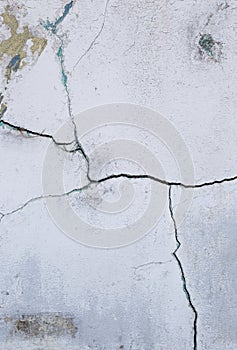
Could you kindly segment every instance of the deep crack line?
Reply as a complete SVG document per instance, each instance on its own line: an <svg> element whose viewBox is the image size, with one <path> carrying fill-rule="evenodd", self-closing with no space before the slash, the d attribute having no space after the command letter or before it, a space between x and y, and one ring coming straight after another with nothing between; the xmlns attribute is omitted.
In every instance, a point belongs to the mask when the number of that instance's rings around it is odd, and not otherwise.
<svg viewBox="0 0 237 350"><path fill-rule="evenodd" d="M216 180L209 182L202 183L194 185L189 185L179 182L171 182L149 175L141 175L121 173L122 174L113 174L103 178L97 180L93 179L88 180L88 183L82 187L78 187L71 189L71 190L61 194L56 194L42 195L32 198L24 203L19 207L9 212L4 213L0 211L0 223L4 217L8 216L17 212L25 208L29 204L37 200L49 198L57 198L71 195L71 194L82 191L88 188L94 184L94 185L106 182L112 179L126 178L129 179L149 179L169 187L169 207L172 220L175 226L177 239L177 229L176 224L173 213L172 207L171 190L172 186L182 187L187 189L191 188L192 189L211 186L216 184L220 184L237 180L237 176L229 178L225 178L220 180ZM177 241L180 247L180 242L177 240Z"/></svg>
<svg viewBox="0 0 237 350"><path fill-rule="evenodd" d="M157 177L149 174L135 174L122 173L118 174L112 174L106 177L96 180L93 181L95 182L102 183L112 179L124 178L131 179L149 179L151 180L167 186L177 186L188 189L193 189L206 187L224 183L227 182L231 182L237 180L237 175L232 177L220 179L221 180L214 180L209 182L205 182L197 184L187 184L180 182L170 181L163 179Z"/></svg>
<svg viewBox="0 0 237 350"><path fill-rule="evenodd" d="M77 151L75 150L68 150L64 147L68 146L72 146L75 141L74 140L69 142L62 142L56 141L56 140L53 135L42 132L40 132L28 129L11 123L3 119L0 119L0 126L5 126L7 127L11 130L13 130L17 131L22 134L23 133L35 137L39 137L51 139L56 146L63 146L63 150L70 153Z"/></svg>
<svg viewBox="0 0 237 350"><path fill-rule="evenodd" d="M237 175L230 177L223 178L219 180L217 179L212 181L199 183L200 184L186 184L182 182L174 181L170 181L162 179L150 174L131 174L127 173L111 174L107 176L97 180L90 178L90 161L89 157L80 143L78 144L77 139L69 142L60 142L55 139L53 135L28 129L11 123L0 118L0 126L6 126L13 130L17 131L22 134L25 133L29 135L51 139L56 146L63 146L65 151L69 153L74 153L79 151L81 153L87 164L87 178L89 182L94 183L102 183L112 179L124 178L131 179L149 179L164 185L171 186L179 186L183 188L190 189L201 188L215 185L220 184L227 182L231 182L237 180ZM76 149L68 150L64 147L72 145L76 142Z"/></svg>
<svg viewBox="0 0 237 350"><path fill-rule="evenodd" d="M193 350L197 350L197 327L198 313L192 301L192 299L190 293L188 289L185 275L183 267L181 261L178 256L177 253L181 246L181 243L179 239L177 226L174 215L172 201L172 187L170 184L169 189L169 209L171 218L173 223L175 236L176 244L176 248L172 254L176 260L178 264L180 270L183 287L184 292L188 301L189 305L192 310L194 315L193 326Z"/></svg>

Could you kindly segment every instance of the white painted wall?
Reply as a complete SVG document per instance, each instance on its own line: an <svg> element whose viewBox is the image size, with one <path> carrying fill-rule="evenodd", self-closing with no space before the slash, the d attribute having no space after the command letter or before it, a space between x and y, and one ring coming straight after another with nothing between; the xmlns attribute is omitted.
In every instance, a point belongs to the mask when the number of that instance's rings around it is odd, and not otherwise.
<svg viewBox="0 0 237 350"><path fill-rule="evenodd" d="M32 199L43 195L41 178L45 154L51 139L33 136L2 124L0 131L0 180L1 184L0 211L2 215L0 226L1 239L0 306L0 350L26 349L171 350L207 349L224 350L237 350L236 253L236 180L184 190L193 194L192 202L175 231L169 206L168 185L163 185L166 200L161 218L145 236L133 244L115 249L97 249L76 242L63 233L50 216L44 198ZM194 169L194 184L209 183L215 180L230 179L237 175L236 118L236 53L237 49L236 32L237 15L235 1L187 1L143 0L75 1L70 11L58 27L57 36L39 24L48 19L52 22L61 16L68 1L12 1L1 1L1 12L9 2L22 27L26 23L49 41L41 56L13 75L6 89L3 64L1 90L8 108L4 116L5 121L40 133L55 134L60 127L86 109L110 103L131 103L150 108L164 116L184 141L192 158ZM142 167L144 162L135 165L125 159L113 163L113 152L110 147L112 138L131 139L139 145L144 144L161 164L167 181L180 181L180 165L174 157L175 147L168 152L155 135L148 135L144 132L115 126L100 136L96 130L83 138L82 143L88 155L106 141L107 145L100 154L90 159L92 171L97 171L96 165L110 159L112 163L100 171L103 177L110 173L138 172ZM100 227L105 223L125 226L136 219L145 210L153 188L160 185L155 181L119 178L111 180L99 186L97 190L71 194L69 200L74 209L83 211L85 201L96 206L102 199L116 202L133 185L135 196L128 215L121 218L109 215L109 219L96 214L90 208L83 214L85 219ZM68 155L64 170L66 190L77 187L80 174L86 171L86 162L80 154ZM185 294L179 266L173 254L176 247L175 232L182 243L177 255L181 261L192 302L198 315L197 328L197 346L194 345L194 313ZM180 187L172 186L171 200L174 217L180 200ZM38 325L38 319L51 325L37 335L32 324ZM200 47L201 35L211 35L213 42ZM28 323L19 331L19 320L28 316ZM56 55L63 40L63 61ZM67 78L66 86L62 81L62 69ZM63 198L53 199L56 206ZM9 35L2 31L1 40Z"/></svg>

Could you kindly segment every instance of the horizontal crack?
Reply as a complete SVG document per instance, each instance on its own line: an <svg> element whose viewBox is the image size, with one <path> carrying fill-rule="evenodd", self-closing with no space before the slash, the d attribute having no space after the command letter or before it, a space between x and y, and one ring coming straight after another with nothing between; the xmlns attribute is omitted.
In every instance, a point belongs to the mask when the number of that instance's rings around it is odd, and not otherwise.
<svg viewBox="0 0 237 350"><path fill-rule="evenodd" d="M153 261L149 262L136 266L133 267L133 268L135 271L141 269L145 267L156 265L161 265L166 264L172 261L170 260L166 260L168 261Z"/></svg>
<svg viewBox="0 0 237 350"><path fill-rule="evenodd" d="M131 179L149 179L151 180L169 187L169 190L173 186L182 187L187 189L191 188L192 189L211 186L216 184L220 184L232 181L237 180L237 176L229 178L225 178L220 180L216 180L209 182L202 183L194 185L190 185L179 182L172 182L165 180L149 175L141 175L121 173L122 174L113 174L102 178L97 180L89 178L88 184L81 187L75 188L62 194L58 194L42 195L31 199L26 202L19 207L11 211L6 213L0 212L0 223L4 217L8 216L17 212L25 208L29 204L37 200L51 198L59 198L64 196L68 196L74 193L82 191L88 188L94 184L99 184L114 179L124 178Z"/></svg>
<svg viewBox="0 0 237 350"><path fill-rule="evenodd" d="M52 140L56 146L68 146L76 144L76 148L71 150L63 149L67 152L71 153L79 151L82 155L86 161L88 171L87 175L89 182L96 183L100 183L105 182L109 180L118 178L139 179L149 179L164 185L171 186L178 186L189 189L201 188L203 187L212 186L216 184L220 184L237 180L237 175L235 176L224 178L219 180L217 179L212 181L199 183L200 184L187 184L180 182L170 181L156 177L152 175L148 174L132 174L126 173L112 174L98 180L92 180L89 173L90 163L89 158L81 144L78 142L78 138L72 141L68 142L60 142L56 141L53 135L41 132L34 131L20 126L15 125L7 121L0 119L0 126L6 126L21 133L25 133L34 136L47 138Z"/></svg>
<svg viewBox="0 0 237 350"><path fill-rule="evenodd" d="M172 260L168 260L166 261L153 261L147 262L137 266L134 266L132 267L134 271L133 270L134 276L137 280L140 280L142 278L139 274L139 271L144 269L144 268L153 266L162 265L172 262Z"/></svg>
<svg viewBox="0 0 237 350"><path fill-rule="evenodd" d="M1 212L0 213L0 224L2 220L2 219L15 213L22 210L31 203L32 203L39 200L51 198L59 198L71 195L71 194L85 190L94 183L91 182L81 187L70 190L61 194L57 194L41 195L30 199L23 204L17 208L5 213Z"/></svg>
<svg viewBox="0 0 237 350"><path fill-rule="evenodd" d="M17 131L21 133L25 133L32 136L41 137L51 139L56 146L69 146L75 144L75 140L68 142L60 142L56 141L52 134L51 135L46 133L34 131L20 126L15 125L9 122L2 119L0 119L0 126L5 126L13 130ZM78 150L77 148L73 150L68 150L65 148L63 148L65 151L70 153L75 152Z"/></svg>
<svg viewBox="0 0 237 350"><path fill-rule="evenodd" d="M225 182L229 182L237 180L237 176L230 177L228 178L224 178L220 180L214 180L209 182L205 182L198 184L187 184L180 182L169 181L167 180L161 179L152 175L146 174L143 175L135 174L119 173L121 174L112 174L108 176L101 179L97 180L98 183L101 183L107 181L111 179L121 178L136 179L149 179L164 185L171 186L179 186L188 189L202 188L203 187L212 186L216 184L221 184Z"/></svg>

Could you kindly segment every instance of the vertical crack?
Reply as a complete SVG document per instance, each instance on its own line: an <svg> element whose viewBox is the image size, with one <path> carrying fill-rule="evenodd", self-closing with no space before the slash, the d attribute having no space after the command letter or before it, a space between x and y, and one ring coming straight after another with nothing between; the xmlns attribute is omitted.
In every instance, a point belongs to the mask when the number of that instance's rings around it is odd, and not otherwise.
<svg viewBox="0 0 237 350"><path fill-rule="evenodd" d="M81 61L88 53L93 47L97 40L100 36L103 31L105 25L107 12L108 12L108 8L109 2L111 0L107 0L105 5L105 9L103 15L103 19L102 24L98 32L92 41L89 46L83 54L82 54L73 67L72 72L74 71L76 67Z"/></svg>
<svg viewBox="0 0 237 350"><path fill-rule="evenodd" d="M60 41L60 46L57 52L57 56L59 60L61 69L61 78L67 97L68 113L74 128L74 135L76 146L76 151L79 151L82 155L86 162L87 168L87 178L90 182L91 181L89 173L90 167L89 158L86 153L82 145L79 140L77 132L77 129L72 110L71 99L69 91L68 82L68 76L65 69L64 60L64 43L62 37L61 37L57 34L55 34L56 36Z"/></svg>
<svg viewBox="0 0 237 350"><path fill-rule="evenodd" d="M54 22L50 22L48 19L46 22L41 23L46 30L51 32L59 41L60 45L56 54L58 58L60 64L61 74L61 80L67 97L67 101L68 113L74 128L74 136L76 147L75 152L78 151L83 157L86 162L87 170L87 178L89 182L91 181L89 173L89 169L90 165L89 162L89 158L86 153L78 138L77 129L72 110L72 106L71 99L69 91L68 82L68 75L65 68L64 57L65 59L64 50L64 41L62 36L58 34L58 25L61 24L70 11L74 4L74 0L69 3L65 5L63 14Z"/></svg>
<svg viewBox="0 0 237 350"><path fill-rule="evenodd" d="M185 275L183 267L181 261L178 256L177 253L180 247L181 247L181 243L179 239L177 226L174 215L172 203L172 185L170 185L169 188L169 208L170 214L173 224L176 243L176 248L172 254L176 260L178 264L180 270L183 287L183 290L188 301L190 308L191 308L194 315L193 326L193 350L197 350L197 327L198 313L192 301L192 299L190 293L188 289Z"/></svg>

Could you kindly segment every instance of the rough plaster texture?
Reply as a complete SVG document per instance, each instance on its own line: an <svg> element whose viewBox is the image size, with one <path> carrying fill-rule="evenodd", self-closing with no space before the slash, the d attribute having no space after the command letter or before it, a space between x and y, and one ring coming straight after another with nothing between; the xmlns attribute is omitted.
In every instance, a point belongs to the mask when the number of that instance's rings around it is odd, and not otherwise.
<svg viewBox="0 0 237 350"><path fill-rule="evenodd" d="M127 350L237 350L236 207L236 177L237 171L236 122L236 55L237 49L236 32L237 10L235 1L173 0L142 0L126 1L122 0L66 1L1 0L1 13L8 11L17 19L19 33L27 27L28 38L23 47L15 43L12 51L2 53L1 64L0 176L1 186L0 206L1 260L0 285L0 350L20 349ZM133 103L151 108L163 114L183 138L192 157L195 174L194 184L182 184L175 163L151 137L147 139L146 145L163 164L165 179L164 186L167 198L162 216L156 226L137 242L119 249L99 249L85 246L68 238L51 219L43 196L41 178L45 153L50 142L60 147L59 143L67 141L51 139L57 129L67 121L72 122L72 138L78 141L66 164L66 188L73 188L77 183L78 170L86 172L88 160L86 155L102 141L95 136L86 138L82 144L73 131L73 118L81 111L99 105L118 102ZM130 212L129 220L136 217L149 196L149 182L160 186L158 173L155 179L130 178L125 180L135 186L138 199L138 211ZM175 212L183 185L188 185L183 191L193 191L193 200L182 222L176 222ZM124 183L125 177L103 181L102 195L109 193L114 201L118 200L119 192L118 182ZM101 176L137 172L139 168L130 168L124 160L109 166ZM11 38L10 27L1 19L1 41ZM30 36L48 44L41 50L32 50L33 41ZM76 192L69 199L80 204L81 198ZM131 134L133 138L146 139L146 135ZM19 46L24 57L19 58ZM92 200L98 200L93 191ZM95 218L103 225L103 219Z"/></svg>

